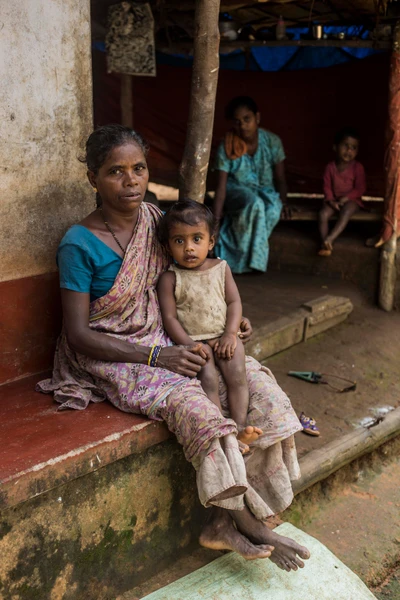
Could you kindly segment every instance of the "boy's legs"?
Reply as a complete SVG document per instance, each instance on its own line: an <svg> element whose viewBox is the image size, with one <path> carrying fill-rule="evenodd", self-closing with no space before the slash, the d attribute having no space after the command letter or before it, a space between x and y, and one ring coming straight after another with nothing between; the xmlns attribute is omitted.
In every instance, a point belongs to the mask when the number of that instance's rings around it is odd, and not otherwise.
<svg viewBox="0 0 400 600"><path fill-rule="evenodd" d="M324 242L328 236L329 230L329 220L335 213L335 209L327 204L325 204L319 213L319 230L322 242Z"/></svg>
<svg viewBox="0 0 400 600"><path fill-rule="evenodd" d="M245 353L243 344L239 338L232 360L222 359L215 356L215 361L221 372L227 387L228 401L231 418L236 422L239 432L237 439L245 443L250 443L258 438L262 434L262 430L257 427L246 426L249 401L249 393L246 376L245 361Z"/></svg>
<svg viewBox="0 0 400 600"><path fill-rule="evenodd" d="M343 231L347 225L352 216L359 210L359 205L354 201L350 200L344 204L340 211L338 220L330 233L324 241L332 244L336 239Z"/></svg>

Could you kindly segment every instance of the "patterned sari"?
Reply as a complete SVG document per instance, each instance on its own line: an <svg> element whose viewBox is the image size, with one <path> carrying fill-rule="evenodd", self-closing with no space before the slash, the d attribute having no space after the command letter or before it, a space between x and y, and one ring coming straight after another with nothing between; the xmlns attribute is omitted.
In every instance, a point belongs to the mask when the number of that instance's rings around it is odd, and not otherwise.
<svg viewBox="0 0 400 600"><path fill-rule="evenodd" d="M60 408L85 409L90 402L109 401L122 411L143 414L152 419L164 421L183 447L186 457L196 468L200 500L206 506L211 504L234 509L243 508L244 499L259 519L286 508L292 500L291 480L300 476L292 434L302 428L287 397L277 385L271 373L249 357L247 366L250 400L248 423L260 426L265 431L252 449L251 456L246 457L247 471L237 445L235 423L229 418L225 384L220 378L220 393L226 416L207 398L198 380L187 378L162 368L153 368L143 364L100 361L74 352L69 346L63 331L57 345L52 378L38 383L37 390L46 393L54 393L55 400L61 404ZM90 328L123 340L149 347L154 344L166 346L172 345L163 328L155 287L159 276L168 266L168 260L157 240L156 226L162 212L152 205L142 203L137 224L119 272L112 287L106 295L93 301L90 306ZM222 493L224 500L217 499Z"/></svg>

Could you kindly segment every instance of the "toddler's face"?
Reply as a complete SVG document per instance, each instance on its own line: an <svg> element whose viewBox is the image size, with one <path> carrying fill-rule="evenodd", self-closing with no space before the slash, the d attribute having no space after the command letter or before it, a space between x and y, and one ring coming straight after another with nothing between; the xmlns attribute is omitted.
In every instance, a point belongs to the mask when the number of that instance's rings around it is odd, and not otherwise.
<svg viewBox="0 0 400 600"><path fill-rule="evenodd" d="M355 159L358 153L359 145L358 140L352 137L345 137L336 147L336 152L339 159L343 162L348 163Z"/></svg>
<svg viewBox="0 0 400 600"><path fill-rule="evenodd" d="M169 251L174 260L183 268L194 269L201 267L205 261L209 251L214 247L214 237L210 235L207 225L204 221L201 221L194 225L190 225L178 223L172 226L169 232L169 240L168 245Z"/></svg>

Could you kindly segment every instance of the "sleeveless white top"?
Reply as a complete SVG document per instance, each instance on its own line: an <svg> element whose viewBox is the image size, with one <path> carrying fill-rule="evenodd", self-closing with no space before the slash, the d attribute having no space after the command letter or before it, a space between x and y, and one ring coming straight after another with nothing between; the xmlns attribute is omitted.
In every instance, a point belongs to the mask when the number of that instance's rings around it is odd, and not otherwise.
<svg viewBox="0 0 400 600"><path fill-rule="evenodd" d="M175 273L176 280L175 287L175 296L178 320L190 337L196 341L213 339L219 337L225 332L227 309L225 298L225 281L226 261L223 260L208 270L201 271L184 269L172 265L168 268Z"/></svg>

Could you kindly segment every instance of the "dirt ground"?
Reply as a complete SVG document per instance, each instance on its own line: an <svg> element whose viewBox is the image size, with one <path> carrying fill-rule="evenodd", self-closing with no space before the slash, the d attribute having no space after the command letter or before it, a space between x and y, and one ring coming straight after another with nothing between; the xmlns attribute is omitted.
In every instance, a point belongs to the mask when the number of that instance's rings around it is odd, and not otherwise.
<svg viewBox="0 0 400 600"><path fill-rule="evenodd" d="M351 431L365 419L374 417L375 411L383 407L398 407L400 403L400 385L398 374L400 359L400 312L386 313L367 301L357 287L346 281L328 280L320 277L272 272L262 275L237 277L237 281L242 297L245 315L251 319L254 327L278 317L298 308L306 301L328 294L349 297L355 308L346 321L328 331L268 359L265 364L272 370L280 385L289 396L297 413L303 411L316 419L321 435L316 438L301 433L296 435L299 457ZM356 391L340 394L324 385L316 385L301 381L287 375L289 370L300 371L313 371L341 376L358 382ZM331 378L331 382L340 385L340 381Z"/></svg>
<svg viewBox="0 0 400 600"><path fill-rule="evenodd" d="M386 592L397 585L396 571L400 564L400 489L398 484L400 477L400 460L398 456L393 459L376 461L373 468L360 468L355 480L342 486L328 486L316 500L312 495L299 506L293 506L282 518L292 520L296 516L296 526L317 538L364 581L375 594ZM399 600L400 595L384 595L380 597L392 600Z"/></svg>
<svg viewBox="0 0 400 600"><path fill-rule="evenodd" d="M363 419L373 416L376 409L389 406L396 407L400 405L400 385L398 381L398 367L400 360L400 313L386 313L371 304L357 287L348 282L317 277L270 272L265 275L247 275L236 277L244 307L244 314L250 318L255 327L291 312L307 301L328 294L349 297L353 303L354 311L344 323L304 343L293 347L265 361L282 387L288 394L297 413L302 411L316 419L322 435L317 439L301 433L295 435L299 457L357 428ZM400 489L398 483L400 476L400 459L381 464L373 470L361 471L356 482L349 484L332 495L328 494L318 503L311 504L302 516L301 522L295 524L320 540L365 581L379 600L400 600L400 520ZM217 558L221 554L199 548L189 556L177 562L172 568L157 575L145 584L121 596L119 600L136 600ZM357 381L357 390L343 394L337 393L322 385L313 385L287 376L289 370L333 373Z"/></svg>
<svg viewBox="0 0 400 600"><path fill-rule="evenodd" d="M358 473L357 480L342 486L332 486L329 492L319 496L318 502L307 500L303 503L301 516L295 525L319 540L364 581L379 600L400 600L400 490L398 483L400 476L400 458L395 458L376 464L374 468L362 470ZM222 554L199 548L188 556L179 560L170 568L160 573L143 584L121 596L118 600L138 600L155 590L165 586L203 566ZM291 515L286 513L282 518L292 520ZM299 598L306 597L300 594Z"/></svg>

